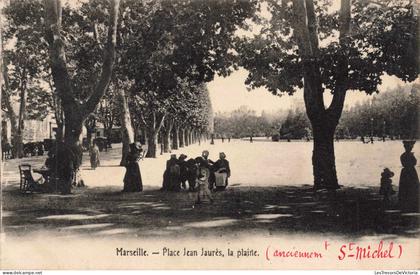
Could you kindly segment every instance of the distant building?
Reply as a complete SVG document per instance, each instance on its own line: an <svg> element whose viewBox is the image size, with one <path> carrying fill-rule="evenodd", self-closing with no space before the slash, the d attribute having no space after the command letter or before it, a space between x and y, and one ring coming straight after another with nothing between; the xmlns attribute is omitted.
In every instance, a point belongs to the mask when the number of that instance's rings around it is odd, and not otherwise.
<svg viewBox="0 0 420 275"><path fill-rule="evenodd" d="M56 126L54 118L50 115L43 120L24 120L23 137L23 142L26 143L28 142L43 141L43 140L52 137L53 139L55 135L53 129ZM5 138L7 142L11 143L11 127L10 122L5 113L3 111L2 116L2 130L1 132L3 141Z"/></svg>

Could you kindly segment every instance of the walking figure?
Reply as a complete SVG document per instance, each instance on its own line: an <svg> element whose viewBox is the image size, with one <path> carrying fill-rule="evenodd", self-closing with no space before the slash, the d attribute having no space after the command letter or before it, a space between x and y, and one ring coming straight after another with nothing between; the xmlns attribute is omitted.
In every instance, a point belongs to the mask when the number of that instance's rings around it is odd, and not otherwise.
<svg viewBox="0 0 420 275"><path fill-rule="evenodd" d="M97 146L96 142L94 142L90 149L89 153L90 155L90 159L91 167L94 171L100 164L99 155L100 155L98 146Z"/></svg>

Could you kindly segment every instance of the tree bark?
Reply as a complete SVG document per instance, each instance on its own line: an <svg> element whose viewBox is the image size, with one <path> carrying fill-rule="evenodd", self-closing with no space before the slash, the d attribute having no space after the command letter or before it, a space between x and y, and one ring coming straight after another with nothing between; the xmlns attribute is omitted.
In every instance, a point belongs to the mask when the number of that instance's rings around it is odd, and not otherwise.
<svg viewBox="0 0 420 275"><path fill-rule="evenodd" d="M334 143L333 139L336 125L333 121L331 124L326 123L329 118L317 118L313 120L313 132L314 144L312 160L314 180L314 190L323 189L335 190L340 188L338 184L335 162Z"/></svg>
<svg viewBox="0 0 420 275"><path fill-rule="evenodd" d="M115 57L115 53L117 26L119 6L120 0L111 0L107 42L104 48L104 56L101 74L92 94L90 96L86 103L82 104L78 103L74 97L73 88L70 77L68 72L65 51L65 43L61 36L62 6L60 0L44 0L46 16L46 35L49 46L50 65L55 86L62 103L65 117L65 125L64 142L70 146L79 145L80 136L82 132L83 123L87 116L92 113L107 89L111 78Z"/></svg>
<svg viewBox="0 0 420 275"><path fill-rule="evenodd" d="M171 152L171 142L170 138L173 127L173 120L171 119L167 119L166 121L164 130L162 134L163 138L163 152L166 153Z"/></svg>
<svg viewBox="0 0 420 275"><path fill-rule="evenodd" d="M118 89L118 96L120 111L120 122L121 126L122 144L123 144L122 149L122 155L120 163L120 166L125 166L126 162L126 158L129 152L129 144L134 143L134 133L132 125L131 117L128 104L127 98L125 93L123 89Z"/></svg>
<svg viewBox="0 0 420 275"><path fill-rule="evenodd" d="M173 144L172 148L175 150L177 150L179 147L179 126L175 125L173 128Z"/></svg>
<svg viewBox="0 0 420 275"><path fill-rule="evenodd" d="M92 113L105 93L111 80L112 72L115 60L115 53L118 17L120 0L111 0L109 14L107 42L103 50L103 56L102 71L90 97L85 103L80 103L75 97L72 81L67 68L67 63L65 51L65 40L61 37L62 29L61 25L62 19L62 5L60 0L44 0L46 39L49 45L49 58L52 75L57 94L60 98L63 109L65 120L64 143L78 155L73 159L73 164L81 165L82 151L80 150L80 142L84 121L88 115ZM70 192L69 176L67 175L59 180L62 184L61 188L65 194ZM77 172L79 167L75 165L72 172ZM78 181L82 182L81 177Z"/></svg>
<svg viewBox="0 0 420 275"><path fill-rule="evenodd" d="M158 132L153 129L148 129L147 134L147 141L148 149L146 157L149 158L156 158L157 154L158 135Z"/></svg>
<svg viewBox="0 0 420 275"><path fill-rule="evenodd" d="M185 145L185 137L184 133L185 133L184 129L180 129L178 130L179 132L179 148L183 148Z"/></svg>
<svg viewBox="0 0 420 275"><path fill-rule="evenodd" d="M2 101L2 95L1 88L3 85L4 80L3 79L3 65L4 67L3 60L3 43L2 32L3 34L2 23L0 19L0 105ZM0 154L3 161L3 154L2 147L4 146L0 146ZM3 165L0 165L0 175L3 175ZM3 133L3 124L1 122L0 126L0 133ZM2 113L0 110L0 122L4 121L2 119ZM0 18L3 18L3 15L1 9L0 12ZM0 190L2 190L2 186L0 186ZM0 139L0 145L2 145L1 142L2 142Z"/></svg>
<svg viewBox="0 0 420 275"><path fill-rule="evenodd" d="M184 138L185 146L189 146L190 144L190 131L187 127L187 129L185 129L183 134Z"/></svg>
<svg viewBox="0 0 420 275"><path fill-rule="evenodd" d="M84 123L85 125L87 136L87 144L89 149L90 149L93 143L93 133L95 133L96 127L96 119L93 117L88 117L90 118L86 119Z"/></svg>
<svg viewBox="0 0 420 275"><path fill-rule="evenodd" d="M4 93L4 102L6 109L6 114L10 121L11 129L12 157L22 157L22 136L19 136L19 131L18 118L13 109L13 104L11 98L7 72L7 67L3 65L2 69L2 73L4 84L4 89L2 90Z"/></svg>
<svg viewBox="0 0 420 275"><path fill-rule="evenodd" d="M314 181L314 189L324 188L334 190L339 188L336 171L333 139L335 130L342 112L347 88L348 74L348 56L346 53L348 42L348 34L350 27L350 14L351 0L342 0L339 21L339 25L340 35L339 39L342 50L342 54L338 59L336 73L336 86L331 104L328 109L325 108L323 96L324 89L322 85L319 61L319 51L316 16L313 2L309 0L294 0L293 3L296 36L303 64L304 88L304 99L307 114L312 126L314 138L314 145L312 161L313 165Z"/></svg>
<svg viewBox="0 0 420 275"><path fill-rule="evenodd" d="M148 158L156 158L157 154L158 136L159 131L162 127L165 116L165 114L161 115L162 116L158 118L156 113L152 111L152 121L150 125L146 129L147 133L148 149L146 156Z"/></svg>

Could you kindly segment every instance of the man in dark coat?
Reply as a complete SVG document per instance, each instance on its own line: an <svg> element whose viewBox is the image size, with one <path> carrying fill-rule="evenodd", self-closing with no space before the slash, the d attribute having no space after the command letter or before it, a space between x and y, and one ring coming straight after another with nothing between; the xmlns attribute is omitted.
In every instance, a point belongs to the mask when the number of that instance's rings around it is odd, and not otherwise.
<svg viewBox="0 0 420 275"><path fill-rule="evenodd" d="M198 173L197 163L195 159L191 158L186 162L187 172L187 178L190 192L194 192L196 189L197 171Z"/></svg>
<svg viewBox="0 0 420 275"><path fill-rule="evenodd" d="M187 165L186 160L187 156L185 154L181 154L178 159L178 164L180 168L180 179L182 187L184 190L187 189L186 186L186 182L188 178L187 175Z"/></svg>

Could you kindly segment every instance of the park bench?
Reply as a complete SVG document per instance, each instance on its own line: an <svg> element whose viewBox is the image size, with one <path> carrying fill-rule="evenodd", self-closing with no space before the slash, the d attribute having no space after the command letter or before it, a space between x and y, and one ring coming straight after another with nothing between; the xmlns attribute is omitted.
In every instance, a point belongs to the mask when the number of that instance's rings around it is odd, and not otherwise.
<svg viewBox="0 0 420 275"><path fill-rule="evenodd" d="M35 180L33 177L32 172L31 165L27 164L21 164L20 166L19 164L20 182L20 190L22 193L31 192L31 193L38 190L39 188L39 181Z"/></svg>

